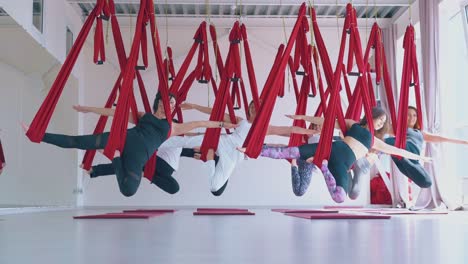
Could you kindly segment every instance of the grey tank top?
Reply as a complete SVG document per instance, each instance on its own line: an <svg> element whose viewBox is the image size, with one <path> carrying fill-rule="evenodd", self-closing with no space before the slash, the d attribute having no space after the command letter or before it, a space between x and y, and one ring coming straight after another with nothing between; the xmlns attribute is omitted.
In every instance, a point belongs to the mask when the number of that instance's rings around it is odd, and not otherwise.
<svg viewBox="0 0 468 264"><path fill-rule="evenodd" d="M409 142L411 143L419 149L419 151L421 151L423 144L423 135L421 131L416 129L408 128L407 131L407 142Z"/></svg>

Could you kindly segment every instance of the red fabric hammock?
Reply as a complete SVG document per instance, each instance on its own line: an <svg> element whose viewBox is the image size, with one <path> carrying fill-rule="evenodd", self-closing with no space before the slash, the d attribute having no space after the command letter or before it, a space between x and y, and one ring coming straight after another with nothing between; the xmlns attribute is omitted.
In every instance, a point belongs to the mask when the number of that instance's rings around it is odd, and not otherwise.
<svg viewBox="0 0 468 264"><path fill-rule="evenodd" d="M352 64L353 58L355 59L359 70L358 82L361 79L362 91L361 95L364 102L364 107L370 132L373 136L372 108L368 90L367 87L367 64L364 63L359 33L357 27L356 11L353 8L351 4L348 4L346 13L345 24L343 28L339 55L331 89L331 96L325 114L325 119L320 139L318 144L317 151L314 157L314 164L320 166L325 158L329 157L331 150L333 131L335 124L335 120L338 120L343 134L346 134L346 126L339 98L340 84L340 78L342 71L342 62L344 55L346 36L349 31L350 37L350 44L348 58L348 67Z"/></svg>
<svg viewBox="0 0 468 264"><path fill-rule="evenodd" d="M3 164L6 163L5 157L1 141L0 142L0 169L4 168L3 167Z"/></svg>
<svg viewBox="0 0 468 264"><path fill-rule="evenodd" d="M404 58L402 74L401 86L398 113L398 123L395 131L396 137L395 147L404 149L406 146L407 118L409 99L409 88L414 85L417 108L417 115L419 123L421 129L423 129L422 116L422 109L419 78L418 65L416 53L415 34L413 25L409 25L406 30L403 43L404 53Z"/></svg>
<svg viewBox="0 0 468 264"><path fill-rule="evenodd" d="M127 58L125 51L122 37L119 24L115 14L115 7L113 1L109 1L109 10L113 36L120 67L121 73L117 79L106 103L104 107L107 108L111 108L113 105L117 97L117 93L120 87L121 82L122 78L122 72L124 71ZM86 150L82 163L83 169L88 170L90 169L96 152L96 150ZM93 133L94 134L99 134L104 132L105 126L107 122L108 118L107 116L100 116L97 124ZM146 105L150 106L148 100L140 74L136 71L140 90L144 92L141 95L146 111ZM134 109L134 114L136 114L136 109Z"/></svg>
<svg viewBox="0 0 468 264"><path fill-rule="evenodd" d="M238 81L237 76L241 76L240 57L239 45L241 40L241 32L239 22L236 21L229 35L230 47L221 77L221 81L210 117L210 121L219 121L224 120L225 109L228 103L231 95L230 96L229 88L232 82ZM207 128L201 147L201 152L202 154L201 159L206 161L206 155L209 149L216 151L219 141L221 129L219 128ZM236 122L234 111L229 112L232 124Z"/></svg>
<svg viewBox="0 0 468 264"><path fill-rule="evenodd" d="M305 16L306 10L305 3L303 3L299 9L298 18L293 29L286 48L284 52L281 52L283 44L280 47L277 58L281 57L281 60L275 60L275 63L266 81L260 98L262 98L262 103L255 119L243 146L247 148L245 153L250 157L256 158L260 154L262 145L267 131L266 127L268 126L276 99L280 85L279 81L284 74L286 65L288 61L293 45L296 40L298 32Z"/></svg>
<svg viewBox="0 0 468 264"><path fill-rule="evenodd" d="M59 72L57 77L44 101L35 116L26 134L31 141L38 143L42 140L55 108L68 78L76 61L89 32L92 26L94 20L100 21L105 14L106 10L103 8L105 4L105 0L98 0L96 5L87 18L65 61ZM95 51L97 50L102 51L103 44L95 41ZM101 43L103 38L98 38L97 40L101 39ZM101 61L105 57L101 56Z"/></svg>

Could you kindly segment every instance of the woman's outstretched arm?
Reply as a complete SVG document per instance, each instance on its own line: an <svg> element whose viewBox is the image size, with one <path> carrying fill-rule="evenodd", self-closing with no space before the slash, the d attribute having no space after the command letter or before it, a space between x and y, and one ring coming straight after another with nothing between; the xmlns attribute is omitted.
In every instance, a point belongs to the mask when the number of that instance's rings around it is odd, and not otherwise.
<svg viewBox="0 0 468 264"><path fill-rule="evenodd" d="M191 121L193 122L179 123L173 123L172 128L171 136L175 136L179 135L184 134L194 129L203 127L206 128L225 128L230 129L238 127L238 125L227 122L211 121Z"/></svg>
<svg viewBox="0 0 468 264"><path fill-rule="evenodd" d="M111 108L106 108L94 107L78 105L73 105L73 109L81 113L92 113L103 116L114 116L115 114L115 109ZM134 119L133 120L133 116L130 112L129 117L129 122L134 124L136 123ZM139 118L144 115L144 112L138 112L138 118Z"/></svg>
<svg viewBox="0 0 468 264"><path fill-rule="evenodd" d="M183 109L181 110L188 110L193 109L206 114L210 115L213 109L214 108L206 107L201 105L190 103L183 103L179 106ZM230 117L228 114L224 114L224 122L231 122ZM240 117L236 116L236 121L237 123L241 121L243 119Z"/></svg>
<svg viewBox="0 0 468 264"><path fill-rule="evenodd" d="M429 133L425 132L422 132L423 136L425 141L435 143L446 143L444 142L459 144L468 144L468 141L464 140L457 139L451 138L446 137Z"/></svg>
<svg viewBox="0 0 468 264"><path fill-rule="evenodd" d="M423 156L417 155L408 151L387 144L383 141L375 137L374 138L374 144L372 147L373 149L392 155L396 155L404 157L409 159L420 160L424 162L430 162L431 158Z"/></svg>

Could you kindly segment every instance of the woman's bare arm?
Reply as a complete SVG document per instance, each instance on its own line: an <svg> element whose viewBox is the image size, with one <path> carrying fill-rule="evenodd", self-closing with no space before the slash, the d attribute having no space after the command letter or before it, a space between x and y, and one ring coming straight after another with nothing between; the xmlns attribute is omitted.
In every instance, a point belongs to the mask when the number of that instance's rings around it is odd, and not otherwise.
<svg viewBox="0 0 468 264"><path fill-rule="evenodd" d="M321 126L323 126L325 120L323 117L319 117L303 115L286 115L286 117L296 120L303 120ZM351 119L345 119L346 125L348 130L354 123L356 123L357 122ZM339 129L340 127L339 123L336 119L335 124L335 128Z"/></svg>
<svg viewBox="0 0 468 264"><path fill-rule="evenodd" d="M383 141L375 137L374 138L374 144L372 147L373 149L392 155L396 155L404 157L409 159L420 160L424 162L428 162L431 161L431 158L423 156L417 155L408 151L387 144Z"/></svg>
<svg viewBox="0 0 468 264"><path fill-rule="evenodd" d="M92 113L97 114L103 116L114 116L115 114L115 109L111 108L104 108L85 106L77 105L73 105L73 110L74 108L77 112L86 113ZM129 122L134 124L136 123L131 113L129 113ZM139 118L145 114L144 112L138 112L138 118Z"/></svg>
<svg viewBox="0 0 468 264"><path fill-rule="evenodd" d="M210 115L213 109L214 108L206 107L201 105L189 103L183 103L179 106L183 109L181 110L186 110L193 109L206 114ZM224 114L224 118L223 121L226 122L231 122L230 116L228 114ZM239 123L242 119L241 117L236 116L236 122Z"/></svg>
<svg viewBox="0 0 468 264"><path fill-rule="evenodd" d="M225 128L230 129L238 127L238 126L239 125L226 122L212 121L191 121L193 122L179 123L173 123L172 125L172 129L171 136L175 136L184 134L194 129L203 127L206 128Z"/></svg>
<svg viewBox="0 0 468 264"><path fill-rule="evenodd" d="M423 136L425 141L429 142L438 143L446 143L444 142L459 144L468 144L468 141L464 140L457 139L451 138L446 137L429 133L425 132L422 132Z"/></svg>
<svg viewBox="0 0 468 264"><path fill-rule="evenodd" d="M280 136L289 135L293 133L295 134L310 135L318 134L321 132L320 131L308 129L300 127L294 126L274 126L270 125L267 131L267 135L278 135Z"/></svg>

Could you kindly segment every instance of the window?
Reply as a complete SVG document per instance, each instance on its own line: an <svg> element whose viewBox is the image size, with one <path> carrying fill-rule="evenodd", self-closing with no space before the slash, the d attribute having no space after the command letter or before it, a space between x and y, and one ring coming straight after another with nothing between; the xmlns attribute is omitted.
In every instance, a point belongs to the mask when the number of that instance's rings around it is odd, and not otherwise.
<svg viewBox="0 0 468 264"><path fill-rule="evenodd" d="M73 33L67 26L66 35L66 55L68 55L73 45L74 40L73 37Z"/></svg>
<svg viewBox="0 0 468 264"><path fill-rule="evenodd" d="M33 24L42 34L43 30L43 0L33 0Z"/></svg>
<svg viewBox="0 0 468 264"><path fill-rule="evenodd" d="M468 24L468 5L466 5L465 8L465 15L466 21Z"/></svg>

